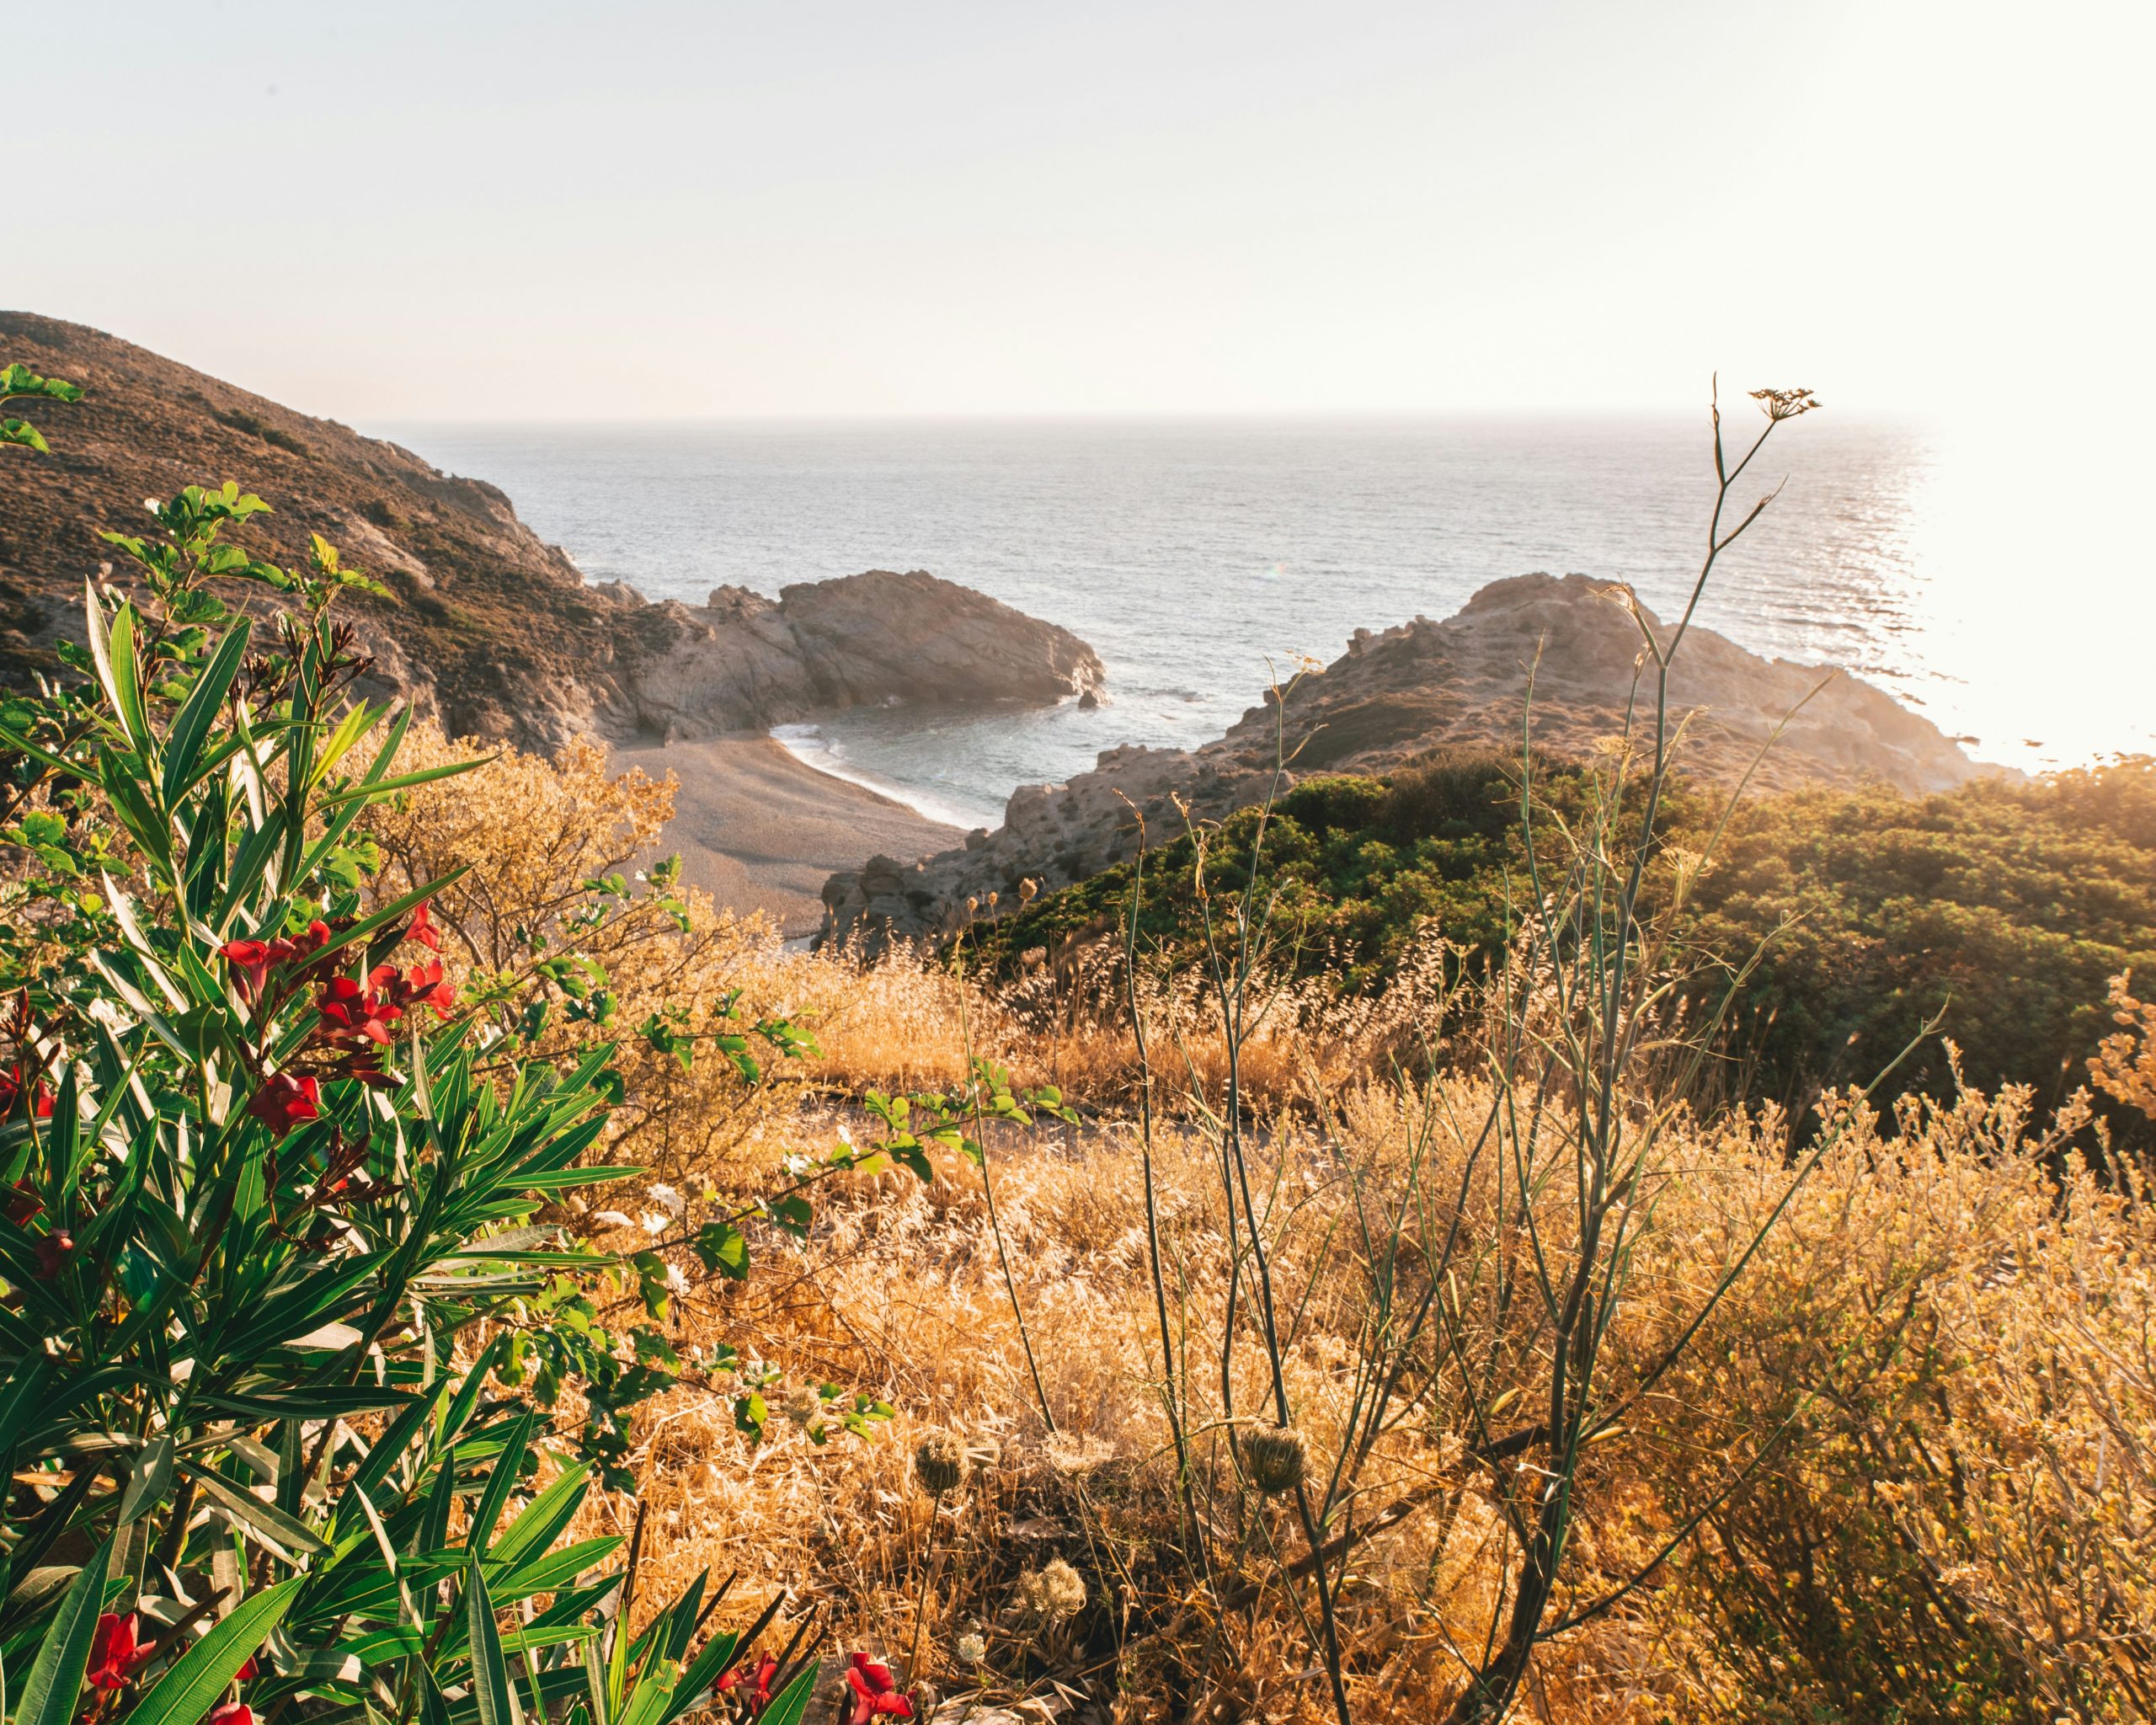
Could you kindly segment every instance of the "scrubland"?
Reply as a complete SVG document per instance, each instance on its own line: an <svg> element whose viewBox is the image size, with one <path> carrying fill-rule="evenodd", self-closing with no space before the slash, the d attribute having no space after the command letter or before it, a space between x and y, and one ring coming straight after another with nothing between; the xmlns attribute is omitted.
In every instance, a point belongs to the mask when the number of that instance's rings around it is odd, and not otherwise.
<svg viewBox="0 0 2156 1725"><path fill-rule="evenodd" d="M839 1646L874 1648L949 1697L1040 1697L1129 1720L1330 1718L1326 1638L1358 1719L1447 1717L1502 1639L1521 1583L1521 1514L1550 1339L1530 1290L1535 1270L1580 1246L1572 1179L1535 1178L1503 1119L1521 1105L1470 1033L1412 1051L1414 1023L1459 1001L1439 965L1341 1008L1284 981L1230 1038L1195 987L1145 984L1141 1062L1112 944L1059 976L1001 983L966 964L787 952L764 928L691 897L681 916L641 908L598 927L582 948L603 967L608 1009L539 1028L559 1048L615 1037L627 1085L607 1155L649 1171L563 1215L601 1247L654 1250L672 1268L668 1329L685 1357L750 1360L771 1416L754 1434L696 1370L636 1413L631 1492L595 1496L583 1513L594 1531L642 1526L646 1598L705 1568L741 1576L723 1610L744 1621L782 1594L776 1634L808 1617ZM1797 1134L1777 1111L1695 1106L1655 1062L1615 1102L1657 1145L1622 1198L1624 1300L1601 1332L1598 1410L1566 1488L1574 1515L1517 1705L1540 1720L2127 1720L2156 1711L2156 1220L2101 1111L2148 1107L2151 1015L2121 984L2110 1003L2122 1027L2063 1104L2040 1111L2029 1090L1828 1096ZM595 747L548 761L514 755L371 814L384 897L462 865L435 911L465 982L513 969L520 933L586 915L595 884L656 854L670 792L636 773L612 779ZM750 1221L753 1274L713 1274L692 1248L699 1226L803 1158L889 1134L867 1097L968 1091L984 1060L1073 1105L977 1127L986 1166L931 1142L931 1181L894 1167L831 1178L805 1239ZM680 1062L635 1028L679 1001L807 1033L755 1063ZM1308 1520L1263 1475L1252 1434L1273 1429L1274 1360L1329 1560L1312 1572ZM878 1397L895 1416L857 1437L824 1423L818 1384ZM956 1483L937 1491L924 1439L947 1431L967 1452ZM1561 1138L1586 1097L1541 1097L1543 1130ZM1254 1287L1262 1267L1278 1323L1269 1348ZM412 766L456 752L415 735ZM1240 1103L1223 1114L1232 1052Z"/></svg>

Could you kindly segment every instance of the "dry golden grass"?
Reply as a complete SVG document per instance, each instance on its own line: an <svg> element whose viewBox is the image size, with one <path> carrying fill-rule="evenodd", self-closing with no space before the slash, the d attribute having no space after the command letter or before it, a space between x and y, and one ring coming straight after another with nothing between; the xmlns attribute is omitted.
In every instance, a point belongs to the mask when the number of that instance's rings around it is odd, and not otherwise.
<svg viewBox="0 0 2156 1725"><path fill-rule="evenodd" d="M1858 1118L1649 1414L1598 1450L1583 1541L1589 1578L1622 1577L1764 1451L1765 1465L1629 1605L1554 1642L1538 1660L1535 1705L1557 1719L1869 1717L1889 1697L1907 1717L1992 1717L1989 1704L1956 1712L1941 1673L2013 1717L2023 1699L2079 1718L2134 1717L2156 1627L2156 1494L2147 1214L2071 1167L2063 1179L2014 1103L1970 1098L1886 1141ZM857 1183L803 1248L772 1251L748 1286L701 1289L680 1313L684 1342L753 1343L789 1375L872 1388L902 1410L889 1436L814 1447L792 1425L758 1449L735 1433L720 1398L685 1388L652 1413L638 1458L659 1573L670 1586L708 1565L822 1605L851 1642L907 1649L927 1567L926 1667L947 1684L955 1637L983 1625L1001 1685L1092 1678L1127 1718L1323 1717L1295 1597L1275 1578L1301 1537L1274 1507L1240 1488L1217 1423L1198 1445L1222 1575L1268 1583L1251 1613L1212 1614L1181 1559L1134 1146L1113 1129L999 1146L1000 1206L1058 1434L1051 1438L1033 1402L974 1171L959 1166L925 1190L902 1177ZM1415 1510L1356 1554L1342 1598L1358 1717L1424 1717L1487 1633L1506 1538L1443 1374L1385 1439L1360 1482L1364 1514L1407 1500ZM1313 1292L1288 1356L1290 1393L1321 1471L1337 1450L1365 1303L1359 1262L1319 1226L1346 1198L1339 1147L1279 1140L1271 1215L1283 1243L1275 1274ZM1723 1129L1685 1135L1636 1271L1643 1299L1677 1322L1784 1188L1776 1134ZM1202 1337L1219 1323L1225 1216L1205 1147L1178 1138L1158 1156L1179 1321ZM935 1426L1000 1445L1001 1459L943 1503L931 1539L928 1499L908 1481L914 1436ZM1052 1635L1024 1617L1020 1578L1057 1555L1086 1575L1094 1605ZM1396 1100L1370 1092L1351 1109L1350 1153L1378 1174L1408 1141ZM1233 1362L1239 1409L1257 1405L1263 1358L1246 1337ZM1209 1423L1220 1415L1210 1357L1193 1362L1191 1400ZM1458 1091L1446 1110L1471 1116L1482 1098Z"/></svg>
<svg viewBox="0 0 2156 1725"><path fill-rule="evenodd" d="M636 1494L591 1504L595 1525L648 1517L643 1598L659 1600L702 1568L742 1576L726 1610L744 1619L782 1588L846 1645L908 1652L947 1694L977 1680L999 1696L1061 1681L1124 1720L1329 1717L1306 1626L1310 1593L1281 1572L1305 1547L1298 1524L1239 1477L1219 1356L1230 1235L1214 1145L1193 1124L1154 1144L1164 1263L1212 1585L1199 1576L1171 1463L1138 1142L1126 1117L989 1133L1000 1220L1054 1430L1037 1406L976 1168L943 1156L932 1186L898 1172L835 1182L806 1244L759 1236L756 1274L744 1284L704 1279L682 1242L713 1201L868 1125L849 1096L960 1080L969 1049L1109 1103L1127 1093L1135 1053L1115 1024L1109 977L995 1000L942 970L785 953L761 929L692 902L686 927L640 912L595 934L629 1022L664 999L739 988L750 1013L789 1012L815 1029L823 1053L751 1091L715 1061L688 1072L632 1047L622 1137L688 1194L680 1217L630 1188L607 1200L660 1223L657 1241L691 1283L672 1314L683 1351L732 1347L778 1370L765 1442L735 1430L724 1386L689 1381L638 1414ZM1694 1346L1583 1471L1572 1585L1551 1621L1638 1572L1679 1530L1697 1529L1620 1602L1542 1648L1524 1705L1544 1721L2117 1720L2149 1716L2156 1656L2156 1215L2073 1151L2092 1134L2079 1106L2040 1126L2015 1094L1904 1110L1892 1132L1854 1103L1834 1117L1834 1142ZM1327 1044L1281 1012L1245 1065L1274 1124L1253 1135L1262 1217L1290 1327L1283 1369L1315 1477L1330 1472L1372 1343L1374 1251L1352 1221L1420 1186L1389 1262L1407 1290L1455 1219L1478 1252L1515 1223L1468 1158L1488 1095L1464 1078L1421 1093L1368 1080L1353 1055L1397 1003ZM1454 1365L1429 1357L1353 1481L1352 1525L1400 1514L1352 1552L1338 1599L1357 1718L1412 1720L1439 1714L1487 1641L1511 1541ZM503 929L578 911L571 882L647 846L666 806L664 786L609 784L596 754L516 772L508 788L426 788L383 833L393 884L461 861L481 866L443 899L472 967L501 969ZM1659 1162L1607 1380L1618 1389L1658 1356L1788 1188L1783 1121L1691 1122L1679 1113ZM1536 1335L1478 1285L1441 1291L1467 1358L1535 1382ZM817 1445L782 1410L792 1387L825 1381L883 1396L899 1410L889 1429ZM1201 1095L1218 1095L1218 1054L1196 1007L1155 1001L1159 1062ZM985 1461L940 1499L921 1489L909 1458L931 1429L958 1432ZM1225 1368L1235 1422L1259 1409L1265 1367L1245 1307ZM1084 1609L1044 1619L1039 1573L1060 1558L1084 1579ZM565 835L496 862L505 831ZM957 1657L971 1633L987 1645L979 1672ZM1543 1222L1561 1250L1565 1206L1553 1201ZM640 1226L600 1239L646 1245Z"/></svg>

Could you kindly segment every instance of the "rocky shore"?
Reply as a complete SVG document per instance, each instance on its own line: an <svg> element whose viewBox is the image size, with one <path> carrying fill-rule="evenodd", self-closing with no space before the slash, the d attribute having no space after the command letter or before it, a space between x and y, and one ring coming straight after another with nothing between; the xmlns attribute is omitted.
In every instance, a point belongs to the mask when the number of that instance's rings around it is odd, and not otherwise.
<svg viewBox="0 0 2156 1725"><path fill-rule="evenodd" d="M653 606L668 635L663 651L643 659L627 691L635 732L670 741L790 723L856 706L898 703L1049 705L1067 697L1097 699L1105 673L1092 649L1068 631L1028 616L976 591L923 572L877 572L785 587L776 601L738 585L716 589L703 608L670 603Z"/></svg>
<svg viewBox="0 0 2156 1725"><path fill-rule="evenodd" d="M1535 743L1555 755L1588 753L1624 730L1628 705L1652 700L1652 665L1643 666L1643 627L1666 645L1673 631L1626 589L1574 575L1529 574L1491 583L1452 618L1357 633L1342 657L1267 697L1219 739L1193 751L1127 746L1101 754L1095 770L1059 785L1022 785L1010 798L1001 828L974 831L961 846L916 860L884 853L827 880L820 940L878 946L891 939L937 938L964 923L967 900L1011 901L1027 878L1045 889L1076 882L1134 853L1141 821L1155 842L1179 836L1184 819L1218 819L1314 772L1384 772L1441 749L1519 749L1531 682ZM1681 765L1693 777L1729 782L1758 764L1752 782L1762 789L1881 782L1913 793L1948 788L1984 771L1935 726L1865 681L1822 668L1764 659L1696 624L1687 634L1672 678L1673 718L1683 721Z"/></svg>

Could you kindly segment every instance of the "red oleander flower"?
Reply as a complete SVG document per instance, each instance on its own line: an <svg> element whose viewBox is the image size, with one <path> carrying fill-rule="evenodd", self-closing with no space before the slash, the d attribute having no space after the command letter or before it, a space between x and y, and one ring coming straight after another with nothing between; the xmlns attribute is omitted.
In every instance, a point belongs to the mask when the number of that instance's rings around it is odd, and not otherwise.
<svg viewBox="0 0 2156 1725"><path fill-rule="evenodd" d="M87 1680L96 1688L114 1691L125 1686L136 1668L149 1657L148 1650L138 1646L136 1616L131 1612L124 1616L109 1613L101 1615L93 1633Z"/></svg>
<svg viewBox="0 0 2156 1725"><path fill-rule="evenodd" d="M63 1230L40 1236L35 1249L36 1273L40 1279L49 1281L56 1278L75 1247L72 1235Z"/></svg>
<svg viewBox="0 0 2156 1725"><path fill-rule="evenodd" d="M337 1044L353 1046L363 1041L387 1046L393 1039L388 1027L403 1016L403 1007L383 996L378 991L348 976L337 976L323 983L314 1002L323 1019L327 1039ZM371 981L383 974L379 969Z"/></svg>
<svg viewBox="0 0 2156 1725"><path fill-rule="evenodd" d="M438 952L440 947L440 932L432 926L430 900L421 902L416 908L403 937L404 940L419 943Z"/></svg>
<svg viewBox="0 0 2156 1725"><path fill-rule="evenodd" d="M318 1081L312 1076L296 1076L288 1073L277 1073L268 1078L248 1104L246 1112L266 1123L280 1139L295 1125L320 1119Z"/></svg>
<svg viewBox="0 0 2156 1725"><path fill-rule="evenodd" d="M44 1209L42 1199L33 1188L28 1176L18 1179L11 1187L0 1188L0 1215L19 1227L24 1226Z"/></svg>
<svg viewBox="0 0 2156 1725"><path fill-rule="evenodd" d="M238 974L242 996L251 1001L262 997L270 973L280 966L311 958L328 943L332 932L328 924L318 918L297 936L268 940L236 940L221 946L220 953Z"/></svg>
<svg viewBox="0 0 2156 1725"><path fill-rule="evenodd" d="M726 1695L739 1692L737 1698L746 1706L752 1718L761 1713L772 1700L771 1685L780 1666L776 1656L766 1653L752 1669L746 1664L738 1665L722 1675L714 1685L715 1690Z"/></svg>
<svg viewBox="0 0 2156 1725"><path fill-rule="evenodd" d="M43 1074L23 1063L0 1071L0 1119L13 1114L26 1089L32 1098L32 1110L38 1119L50 1119L52 1112L52 1095Z"/></svg>
<svg viewBox="0 0 2156 1725"><path fill-rule="evenodd" d="M235 971L243 996L250 1001L259 998L270 972L282 960L275 948L290 945L281 941L267 943L256 940L237 940L225 943L219 952Z"/></svg>
<svg viewBox="0 0 2156 1725"><path fill-rule="evenodd" d="M443 969L439 959L411 968L400 975L392 965L378 966L370 975L369 984L387 1001L400 1009L408 1006L424 1004L432 1008L440 1016L447 1017L453 1007L454 991L443 980Z"/></svg>
<svg viewBox="0 0 2156 1725"><path fill-rule="evenodd" d="M250 1707L244 1703L236 1702L221 1705L208 1715L208 1725L255 1725L255 1717Z"/></svg>
<svg viewBox="0 0 2156 1725"><path fill-rule="evenodd" d="M897 1691L889 1667L858 1652L851 1655L851 1667L846 1674L846 1682L853 1699L846 1725L870 1725L871 1721L881 1716L910 1720L915 1716L910 1701Z"/></svg>
<svg viewBox="0 0 2156 1725"><path fill-rule="evenodd" d="M250 1655L236 1674L234 1679L235 1682L244 1682L251 1680L258 1674L258 1664L254 1656Z"/></svg>

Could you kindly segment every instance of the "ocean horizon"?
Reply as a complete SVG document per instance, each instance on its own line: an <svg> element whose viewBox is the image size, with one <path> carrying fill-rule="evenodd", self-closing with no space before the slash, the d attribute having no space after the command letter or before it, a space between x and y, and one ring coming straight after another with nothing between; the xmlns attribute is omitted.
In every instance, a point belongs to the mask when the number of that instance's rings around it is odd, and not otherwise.
<svg viewBox="0 0 2156 1725"><path fill-rule="evenodd" d="M763 590L878 568L925 569L1074 630L1107 665L1107 697L1098 709L957 711L922 704L850 712L779 736L807 764L894 795L939 820L993 826L1017 784L1065 780L1120 743L1192 748L1217 735L1299 664L1337 658L1354 630L1449 615L1486 582L1535 570L1627 582L1665 617L1680 607L1697 569L1714 484L1704 414L1478 415L1414 419L777 420L543 425L426 425L383 429L439 467L501 486L536 532L563 547L590 580L624 580L650 598L700 604L722 584ZM1755 653L1849 669L1921 712L1980 759L2036 772L2156 746L2119 633L2093 637L2062 599L2084 568L2030 570L2034 489L2019 510L1982 459L1933 427L1826 413L1781 429L1732 500L1746 506L1779 484L1775 503L1715 570L1699 618ZM1742 398L1725 409L1733 451L1757 422Z"/></svg>

